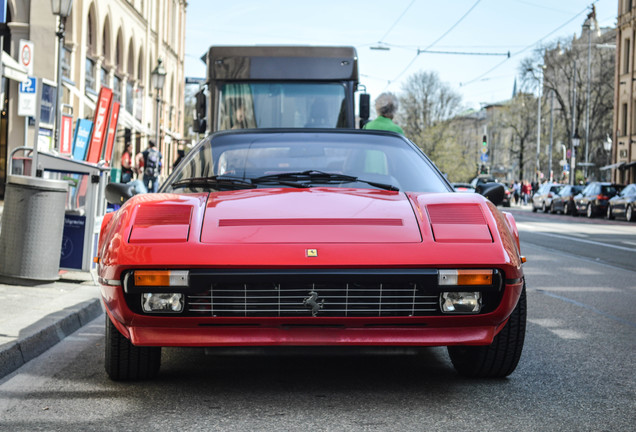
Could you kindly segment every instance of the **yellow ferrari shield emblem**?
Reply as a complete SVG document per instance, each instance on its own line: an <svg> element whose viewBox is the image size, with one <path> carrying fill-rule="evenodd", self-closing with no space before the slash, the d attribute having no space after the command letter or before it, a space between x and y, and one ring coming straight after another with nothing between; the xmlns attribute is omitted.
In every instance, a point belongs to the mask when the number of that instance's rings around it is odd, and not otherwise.
<svg viewBox="0 0 636 432"><path fill-rule="evenodd" d="M306 252L306 257L316 257L318 256L318 252L317 249L307 249Z"/></svg>

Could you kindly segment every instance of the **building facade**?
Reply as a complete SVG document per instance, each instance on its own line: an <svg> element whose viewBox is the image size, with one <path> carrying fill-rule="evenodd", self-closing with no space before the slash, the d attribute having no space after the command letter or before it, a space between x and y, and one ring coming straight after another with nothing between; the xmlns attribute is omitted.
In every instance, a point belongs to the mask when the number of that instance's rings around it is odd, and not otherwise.
<svg viewBox="0 0 636 432"><path fill-rule="evenodd" d="M614 124L612 156L612 179L616 182L624 184L636 182L636 66L636 3L632 0L618 0L618 6L616 48L615 100L614 109Z"/></svg>
<svg viewBox="0 0 636 432"><path fill-rule="evenodd" d="M125 144L131 142L135 154L145 149L149 139L154 139L159 129L159 148L164 155L164 166L169 167L176 157L178 145L183 136L185 78L184 73L186 0L74 0L71 14L66 20L64 44L62 55L62 72L64 113L72 113L74 123L79 119L93 119L98 94L101 87L107 87L113 90L114 99L121 104L112 165L119 168L119 160ZM7 23L2 27L3 49L13 58L18 60L21 39L33 42L33 74L53 87L57 82L58 18L51 13L51 0L8 0ZM37 136L31 121L18 115L18 81L2 76L4 100L0 125L0 181L4 188L8 167L8 159L13 149L24 145L33 147L35 140L48 139L52 141L54 134L46 135L46 128L40 129ZM152 88L151 74L161 60L166 72L165 83L161 91Z"/></svg>

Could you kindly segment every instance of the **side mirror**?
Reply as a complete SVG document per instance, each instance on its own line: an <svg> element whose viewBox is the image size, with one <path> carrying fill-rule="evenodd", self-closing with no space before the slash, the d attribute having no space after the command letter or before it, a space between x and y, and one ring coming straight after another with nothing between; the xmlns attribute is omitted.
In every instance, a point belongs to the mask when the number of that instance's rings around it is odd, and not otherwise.
<svg viewBox="0 0 636 432"><path fill-rule="evenodd" d="M120 205L122 204L133 196L140 193L147 193L145 187L141 181L137 180L129 183L108 183L105 188L105 195L107 203Z"/></svg>
<svg viewBox="0 0 636 432"><path fill-rule="evenodd" d="M370 95L367 93L361 93L359 96L359 107L360 127L361 127L368 122L370 115Z"/></svg>
<svg viewBox="0 0 636 432"><path fill-rule="evenodd" d="M505 189L503 184L497 183L482 183L476 186L476 192L482 195L491 201L495 206L499 205L503 202L505 193Z"/></svg>
<svg viewBox="0 0 636 432"><path fill-rule="evenodd" d="M205 119L194 119L193 124L193 132L198 133L206 133L207 123Z"/></svg>
<svg viewBox="0 0 636 432"><path fill-rule="evenodd" d="M197 133L205 133L206 129L207 105L205 88L201 88L195 95L195 117L193 125L193 131Z"/></svg>

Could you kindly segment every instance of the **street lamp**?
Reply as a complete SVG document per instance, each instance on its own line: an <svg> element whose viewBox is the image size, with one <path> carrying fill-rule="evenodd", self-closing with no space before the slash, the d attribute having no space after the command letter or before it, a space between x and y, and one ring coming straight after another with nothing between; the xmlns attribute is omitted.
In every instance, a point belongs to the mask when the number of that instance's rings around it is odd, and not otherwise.
<svg viewBox="0 0 636 432"><path fill-rule="evenodd" d="M572 146L571 152L570 173L570 184L575 185L575 172L576 154L576 150L580 143L580 137L576 129L574 133L571 140Z"/></svg>
<svg viewBox="0 0 636 432"><path fill-rule="evenodd" d="M611 156L612 144L613 144L612 139L608 133L606 139L603 143L603 147L605 151L606 151L608 156L608 160L607 165L611 164L612 160ZM611 170L607 170L609 171L610 178L611 180Z"/></svg>
<svg viewBox="0 0 636 432"><path fill-rule="evenodd" d="M162 59L158 58L158 63L154 70L151 73L151 85L156 91L156 124L155 122L156 130L156 143L158 150L160 147L160 130L159 126L160 114L160 101L161 103L160 93L164 86L166 74L167 74L162 64Z"/></svg>
<svg viewBox="0 0 636 432"><path fill-rule="evenodd" d="M540 150L541 128L541 108L542 92L544 75L544 71L546 68L546 66L540 63L537 67L540 73L538 80L539 85L538 92L537 119L537 131L536 166L535 165L536 173L536 179L537 183L539 182L540 170ZM529 68L528 71L534 71L534 68Z"/></svg>
<svg viewBox="0 0 636 432"><path fill-rule="evenodd" d="M59 151L60 145L61 114L62 100L62 55L64 47L65 24L66 18L70 15L72 7L73 0L51 0L51 7L53 15L58 16L59 20L58 31L55 33L58 38L57 80L57 92L55 116L56 127L55 128L55 149Z"/></svg>

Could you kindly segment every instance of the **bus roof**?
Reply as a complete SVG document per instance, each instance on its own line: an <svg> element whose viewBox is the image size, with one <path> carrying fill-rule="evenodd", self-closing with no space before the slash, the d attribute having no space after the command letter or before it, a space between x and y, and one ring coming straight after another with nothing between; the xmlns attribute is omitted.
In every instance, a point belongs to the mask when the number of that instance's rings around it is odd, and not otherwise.
<svg viewBox="0 0 636 432"><path fill-rule="evenodd" d="M256 80L254 81L279 80L317 81L352 80L357 84L358 80L357 54L354 47L341 46L212 46L207 53L208 75L208 82L215 80L233 81Z"/></svg>

